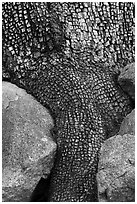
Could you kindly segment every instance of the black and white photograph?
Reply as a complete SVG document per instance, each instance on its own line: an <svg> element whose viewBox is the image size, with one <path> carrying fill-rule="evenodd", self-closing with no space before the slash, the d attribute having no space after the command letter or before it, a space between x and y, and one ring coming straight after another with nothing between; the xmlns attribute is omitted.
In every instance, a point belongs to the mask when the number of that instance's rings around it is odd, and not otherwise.
<svg viewBox="0 0 137 204"><path fill-rule="evenodd" d="M2 153L1 157L2 163L2 202L135 202L135 2L107 1L62 1L58 2L43 1L31 2L17 1L1 2L2 43L2 80L1 84L2 90Z"/></svg>

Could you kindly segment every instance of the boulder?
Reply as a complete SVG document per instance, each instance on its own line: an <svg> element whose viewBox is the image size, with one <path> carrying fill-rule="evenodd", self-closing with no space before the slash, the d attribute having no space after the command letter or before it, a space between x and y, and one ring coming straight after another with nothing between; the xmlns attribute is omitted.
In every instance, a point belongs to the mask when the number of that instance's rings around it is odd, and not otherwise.
<svg viewBox="0 0 137 204"><path fill-rule="evenodd" d="M119 135L130 134L134 134L135 136L135 108L131 113L126 116L122 122L122 123L120 127L119 134L118 132Z"/></svg>
<svg viewBox="0 0 137 204"><path fill-rule="evenodd" d="M99 202L134 202L135 200L135 139L134 128L135 130L134 123L134 111L131 112L124 120L121 126L121 128L119 132L119 135L114 136L105 141L101 148L98 169L97 177L98 189L98 196Z"/></svg>
<svg viewBox="0 0 137 204"><path fill-rule="evenodd" d="M54 126L53 120L47 110L31 96L27 94L25 90L19 88L11 83L3 82L2 87L2 197L4 202L26 202L30 200L30 196L41 177L46 178L50 171L53 165L55 152L56 152L56 144L53 140L51 136L51 130Z"/></svg>
<svg viewBox="0 0 137 204"><path fill-rule="evenodd" d="M132 64L129 64L122 69L119 71L121 71L120 75L118 79L118 81L124 91L130 95L134 102L135 100L135 63L130 63Z"/></svg>

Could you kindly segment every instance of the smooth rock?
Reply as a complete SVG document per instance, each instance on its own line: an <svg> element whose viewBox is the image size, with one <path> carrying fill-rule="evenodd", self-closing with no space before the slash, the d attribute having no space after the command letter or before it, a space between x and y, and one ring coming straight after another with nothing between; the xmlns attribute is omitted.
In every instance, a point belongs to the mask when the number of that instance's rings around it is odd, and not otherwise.
<svg viewBox="0 0 137 204"><path fill-rule="evenodd" d="M97 178L98 188L98 196L99 202L134 202L135 200L135 136L131 134L125 134L123 135L117 135L106 140L103 145L100 152L100 157L99 161Z"/></svg>
<svg viewBox="0 0 137 204"><path fill-rule="evenodd" d="M29 201L31 194L41 177L46 177L49 173L53 165L55 152L56 152L56 143L52 140L50 131L54 126L53 121L48 111L31 96L27 94L24 90L19 88L11 83L3 82L2 89L2 154L2 196L4 202L25 202Z"/></svg>

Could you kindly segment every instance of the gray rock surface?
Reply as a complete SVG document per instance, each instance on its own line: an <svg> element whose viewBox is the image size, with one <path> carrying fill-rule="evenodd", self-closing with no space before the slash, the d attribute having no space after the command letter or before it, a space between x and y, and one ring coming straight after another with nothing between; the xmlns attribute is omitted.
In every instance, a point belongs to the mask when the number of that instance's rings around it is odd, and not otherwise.
<svg viewBox="0 0 137 204"><path fill-rule="evenodd" d="M122 122L120 129L118 134L120 135L129 134L134 134L135 136L135 108L131 113L126 116Z"/></svg>
<svg viewBox="0 0 137 204"><path fill-rule="evenodd" d="M124 120L121 126L120 132L118 133L122 135L117 135L106 140L103 145L100 152L100 158L98 168L97 180L98 186L98 194L99 202L134 202L135 200L135 141L134 128L135 130L134 123L134 111L132 111Z"/></svg>
<svg viewBox="0 0 137 204"><path fill-rule="evenodd" d="M50 130L54 127L53 121L48 111L22 89L19 88L11 83L3 82L2 93L2 158L2 193L3 201L8 202L23 202L29 201L30 196L36 185L41 177L46 177L49 173L53 165L54 157L56 149L56 144L51 138Z"/></svg>
<svg viewBox="0 0 137 204"><path fill-rule="evenodd" d="M132 64L129 64L126 66L121 70L120 69L121 73L118 79L119 82L124 91L128 93L134 101L135 99L135 63L130 63Z"/></svg>

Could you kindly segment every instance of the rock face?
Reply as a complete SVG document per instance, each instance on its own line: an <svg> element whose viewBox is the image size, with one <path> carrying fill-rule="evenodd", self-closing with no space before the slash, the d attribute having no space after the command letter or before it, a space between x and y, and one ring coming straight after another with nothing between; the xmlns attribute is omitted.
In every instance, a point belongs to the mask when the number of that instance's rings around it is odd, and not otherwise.
<svg viewBox="0 0 137 204"><path fill-rule="evenodd" d="M42 106L23 90L14 85L9 83L3 82L2 107L2 155L3 153L2 162L2 180L3 194L2 192L3 201L8 202L23 202L29 201L31 194L41 177L46 177L49 173L53 165L53 160L56 149L56 143L51 139L50 130L54 127L53 121L46 109Z"/></svg>
<svg viewBox="0 0 137 204"><path fill-rule="evenodd" d="M98 170L97 178L98 186L98 193L99 201L102 202L134 202L135 200L135 145L134 128L135 130L134 123L134 111L132 111L132 113L127 116L123 122L120 129L119 134L105 141L101 149Z"/></svg>

